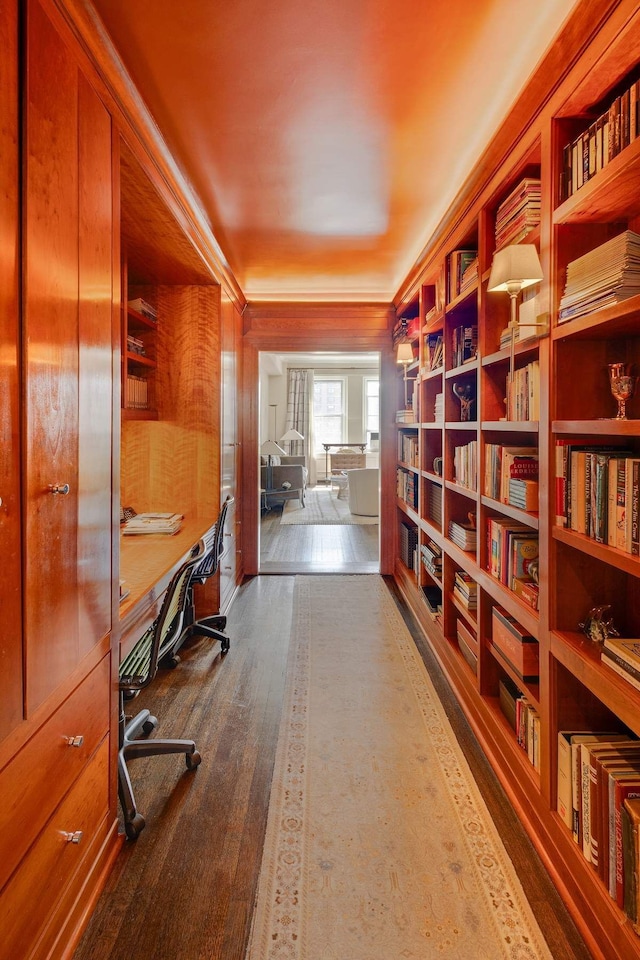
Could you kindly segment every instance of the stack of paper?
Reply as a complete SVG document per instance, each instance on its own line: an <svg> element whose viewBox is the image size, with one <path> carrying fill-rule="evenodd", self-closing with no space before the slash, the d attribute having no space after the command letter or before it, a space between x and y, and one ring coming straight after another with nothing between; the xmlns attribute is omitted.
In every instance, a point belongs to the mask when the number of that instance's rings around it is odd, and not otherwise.
<svg viewBox="0 0 640 960"><path fill-rule="evenodd" d="M560 302L559 321L563 321L593 312L640 294L640 234L627 230L567 265L565 292Z"/></svg>
<svg viewBox="0 0 640 960"><path fill-rule="evenodd" d="M136 515L125 523L123 530L124 534L130 535L149 534L175 534L180 528L183 515L168 513L142 513Z"/></svg>

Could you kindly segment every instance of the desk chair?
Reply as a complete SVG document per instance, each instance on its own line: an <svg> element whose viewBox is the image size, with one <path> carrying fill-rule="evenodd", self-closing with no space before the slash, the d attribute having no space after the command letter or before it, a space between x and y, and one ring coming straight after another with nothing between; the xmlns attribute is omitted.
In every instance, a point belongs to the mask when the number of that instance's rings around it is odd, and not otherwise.
<svg viewBox="0 0 640 960"><path fill-rule="evenodd" d="M132 699L154 679L159 661L182 631L191 578L202 557L199 551L185 562L170 581L158 617L122 662L119 671L120 714L119 723L118 790L124 818L125 833L129 839L136 839L145 825L144 817L137 810L127 766L128 761L141 757L179 753L185 754L187 768L192 771L199 765L201 758L192 740L148 739L137 739L141 734L148 735L156 728L158 720L145 708L132 719L126 719L125 702Z"/></svg>
<svg viewBox="0 0 640 960"><path fill-rule="evenodd" d="M225 655L230 647L230 640L224 633L227 617L219 613L196 619L196 613L193 592L194 584L203 584L218 571L220 558L224 549L223 544L224 528L229 507L234 503L234 498L228 496L222 506L214 527L200 540L199 562L194 569L189 585L182 632L176 636L173 644L163 655L160 666L174 668L179 662L178 650L188 638L199 634L221 642L221 654Z"/></svg>

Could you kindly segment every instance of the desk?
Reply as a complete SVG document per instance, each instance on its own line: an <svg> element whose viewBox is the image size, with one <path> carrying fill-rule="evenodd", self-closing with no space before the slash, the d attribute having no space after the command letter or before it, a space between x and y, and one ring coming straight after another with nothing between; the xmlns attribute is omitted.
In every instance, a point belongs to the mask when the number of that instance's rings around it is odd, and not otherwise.
<svg viewBox="0 0 640 960"><path fill-rule="evenodd" d="M159 612L165 590L173 575L190 554L192 549L216 521L184 520L180 531L172 536L158 534L133 536L120 534L120 579L125 580L125 586L130 592L121 603L119 614L121 633L120 639L121 659L129 652L137 640L154 620Z"/></svg>

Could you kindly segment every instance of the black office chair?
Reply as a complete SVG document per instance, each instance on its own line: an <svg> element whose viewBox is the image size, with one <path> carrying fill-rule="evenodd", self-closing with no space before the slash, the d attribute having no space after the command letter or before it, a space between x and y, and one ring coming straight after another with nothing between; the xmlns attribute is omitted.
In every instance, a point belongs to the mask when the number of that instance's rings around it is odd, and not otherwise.
<svg viewBox="0 0 640 960"><path fill-rule="evenodd" d="M128 761L142 757L166 754L184 753L188 770L194 770L202 760L193 740L155 739L137 739L141 734L148 735L156 728L158 720L145 708L132 719L127 720L125 713L125 702L132 699L154 679L159 661L182 633L192 574L202 559L202 552L198 551L184 563L170 581L158 617L122 662L119 671L120 712L119 725L118 790L124 818L125 833L129 839L136 839L145 825L144 817L137 810L127 766Z"/></svg>
<svg viewBox="0 0 640 960"><path fill-rule="evenodd" d="M161 667L175 667L179 662L178 650L188 638L199 634L221 642L221 654L225 655L230 647L230 641L224 632L227 620L226 616L219 613L196 619L195 603L193 593L194 584L203 584L217 572L224 547L223 542L225 524L229 508L234 502L234 498L228 496L222 506L214 527L201 540L200 561L194 570L190 581L182 633L176 637L173 645L162 658Z"/></svg>

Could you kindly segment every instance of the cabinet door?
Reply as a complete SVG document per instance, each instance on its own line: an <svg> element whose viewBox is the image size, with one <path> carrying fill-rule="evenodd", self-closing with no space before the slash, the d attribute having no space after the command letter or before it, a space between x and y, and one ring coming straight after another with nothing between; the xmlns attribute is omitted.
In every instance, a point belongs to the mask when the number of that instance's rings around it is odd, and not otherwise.
<svg viewBox="0 0 640 960"><path fill-rule="evenodd" d="M22 647L20 573L21 568L20 543L19 457L20 453L18 406L19 395L18 376L18 204L18 50L17 3L7 2L0 5L0 98L0 253L0 415L0 537L3 557L3 573L0 582L0 740L22 720Z"/></svg>
<svg viewBox="0 0 640 960"><path fill-rule="evenodd" d="M110 629L111 561L112 273L111 129L108 115L81 75L55 30L36 0L29 0L27 19L24 207L24 339L26 386L25 395L25 613L27 713L31 713Z"/></svg>

